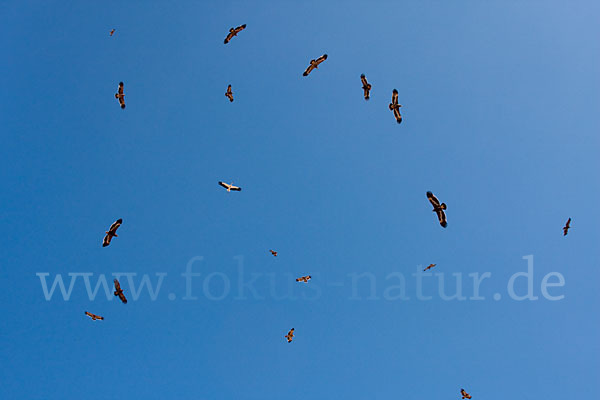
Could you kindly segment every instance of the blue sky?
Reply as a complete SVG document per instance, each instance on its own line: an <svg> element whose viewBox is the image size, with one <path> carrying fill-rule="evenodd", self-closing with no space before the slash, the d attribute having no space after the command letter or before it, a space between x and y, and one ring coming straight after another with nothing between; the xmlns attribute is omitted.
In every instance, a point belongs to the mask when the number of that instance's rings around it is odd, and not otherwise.
<svg viewBox="0 0 600 400"><path fill-rule="evenodd" d="M0 399L106 399L110 397L159 399L458 398L462 386L477 399L530 399L597 398L600 350L597 311L598 215L592 206L598 197L600 28L596 20L600 7L596 1L264 2L43 2L6 0L0 3L2 73L0 156L0 216L5 234L0 247L0 302L3 312L0 327ZM67 302L57 293L47 302L37 273L47 273L50 284L57 274L92 273L91 281L120 272L147 274L155 285L157 273L165 275L155 301L145 291L134 301L126 278L120 279L131 301L125 306L100 294L90 301L80 276ZM434 262L450 294L454 285L452 274L462 274L464 294L473 295L472 273L492 274L479 288L486 300L444 301L438 294L438 277L427 277L422 286L431 301L417 300L413 272ZM527 270L526 255L534 255L534 301L515 301L506 292L511 275ZM553 271L562 274L566 285L549 289L565 299L550 302L541 295L541 279ZM429 189L448 205L448 229L439 226L424 193ZM407 300L386 299L390 273L404 275ZM198 255L205 259L193 264L195 301L184 300L186 263ZM102 234L117 217L125 221L109 248L101 248ZM399 126L387 106L396 87L405 121ZM326 52L330 58L308 77L301 76L309 61ZM127 108L121 111L114 96L118 82L124 80ZM222 42L229 28L246 22L248 28L226 45ZM362 98L360 74L364 72L373 87L369 103ZM241 193L228 193L216 185L220 179L243 186ZM239 282L245 282L260 295L239 299ZM563 238L561 229L568 217L573 218L571 232ZM293 283L294 276L313 275L307 285ZM86 310L106 317L95 323L84 316ZM230 83L236 99L232 104L223 96ZM283 337L292 326L297 332L291 345ZM518 278L515 291L526 293L525 279ZM352 284L352 274L368 274ZM226 292L221 301L210 297Z"/></svg>

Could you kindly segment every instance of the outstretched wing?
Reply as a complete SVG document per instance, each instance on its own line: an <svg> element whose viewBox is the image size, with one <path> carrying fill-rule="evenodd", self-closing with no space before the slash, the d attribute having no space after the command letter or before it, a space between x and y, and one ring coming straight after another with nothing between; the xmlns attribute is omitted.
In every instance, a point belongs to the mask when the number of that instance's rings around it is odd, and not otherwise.
<svg viewBox="0 0 600 400"><path fill-rule="evenodd" d="M125 304L127 304L127 300L122 290L118 292L118 296L121 301Z"/></svg>
<svg viewBox="0 0 600 400"><path fill-rule="evenodd" d="M361 81L363 85L363 87L365 87L369 84L368 83L366 79L366 76L363 74L361 74L360 79L361 77Z"/></svg>
<svg viewBox="0 0 600 400"><path fill-rule="evenodd" d="M239 26L236 28L235 29L236 33L238 33L245 29L246 28L246 24L242 24L244 25Z"/></svg>
<svg viewBox="0 0 600 400"><path fill-rule="evenodd" d="M223 187L227 189L231 188L230 187L230 185L225 183L221 181L219 181L218 184Z"/></svg>
<svg viewBox="0 0 600 400"><path fill-rule="evenodd" d="M440 206L440 204L439 200L435 197L431 191L428 191L427 193L427 197L431 204L436 208Z"/></svg>
<svg viewBox="0 0 600 400"><path fill-rule="evenodd" d="M117 292L121 291L121 289L119 281L116 279L114 279L114 283L115 291Z"/></svg>
<svg viewBox="0 0 600 400"><path fill-rule="evenodd" d="M328 55L326 54L324 54L318 58L317 57L317 61L316 59L317 66L328 58Z"/></svg>
<svg viewBox="0 0 600 400"><path fill-rule="evenodd" d="M392 100L392 105L394 106L398 105L398 91L395 89L393 89Z"/></svg>
<svg viewBox="0 0 600 400"><path fill-rule="evenodd" d="M436 213L437 215L441 226L445 228L447 225L446 216L444 211L440 209L436 211Z"/></svg>
<svg viewBox="0 0 600 400"><path fill-rule="evenodd" d="M306 69L303 74L303 76L308 76L313 69L314 71L315 65L312 63L316 60L311 60L310 64L309 65Z"/></svg>
<svg viewBox="0 0 600 400"><path fill-rule="evenodd" d="M241 187L237 187L237 186L230 185L230 190L233 191L240 191L242 190Z"/></svg>
<svg viewBox="0 0 600 400"><path fill-rule="evenodd" d="M230 31L224 40L224 44L226 44L232 39L234 35L234 31L231 31L230 29Z"/></svg>
<svg viewBox="0 0 600 400"><path fill-rule="evenodd" d="M122 219L120 218L114 222L110 227L109 229L109 233L114 235L119 227L120 227L122 223Z"/></svg>
<svg viewBox="0 0 600 400"><path fill-rule="evenodd" d="M111 235L107 234L106 234L103 239L103 243L102 246L105 247L109 245L111 241L112 237Z"/></svg>
<svg viewBox="0 0 600 400"><path fill-rule="evenodd" d="M402 121L402 116L400 112L399 107L398 109L397 107L393 109L393 113L396 120L399 125Z"/></svg>

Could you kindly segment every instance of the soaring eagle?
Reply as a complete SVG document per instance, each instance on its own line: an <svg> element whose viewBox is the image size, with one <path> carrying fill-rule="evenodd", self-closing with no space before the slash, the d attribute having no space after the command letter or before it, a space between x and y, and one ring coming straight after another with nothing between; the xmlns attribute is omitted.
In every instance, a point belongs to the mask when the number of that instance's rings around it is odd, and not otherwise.
<svg viewBox="0 0 600 400"><path fill-rule="evenodd" d="M426 267L423 271L426 271L436 266L436 264L430 264L430 265Z"/></svg>
<svg viewBox="0 0 600 400"><path fill-rule="evenodd" d="M294 335L294 328L292 328L285 337L287 339L288 343L292 342Z"/></svg>
<svg viewBox="0 0 600 400"><path fill-rule="evenodd" d="M119 297L119 298L125 305L127 302L127 300L124 294L122 289L121 289L119 281L116 279L114 279L114 286L115 288L114 295Z"/></svg>
<svg viewBox="0 0 600 400"><path fill-rule="evenodd" d="M231 102L235 101L234 100L233 96L232 87L231 85L228 85L227 91L226 91L225 95L230 101Z"/></svg>
<svg viewBox="0 0 600 400"><path fill-rule="evenodd" d="M276 252L278 251L270 250L269 250L272 255L276 257L278 253Z"/></svg>
<svg viewBox="0 0 600 400"><path fill-rule="evenodd" d="M296 282L303 282L307 283L311 278L311 276L309 275L307 276L303 276L299 278L296 279Z"/></svg>
<svg viewBox="0 0 600 400"><path fill-rule="evenodd" d="M445 203L440 203L438 199L434 196L432 192L428 191L427 193L427 197L430 202L433 206L433 210L437 215L441 226L445 228L447 225L446 216L444 210L448 209Z"/></svg>
<svg viewBox="0 0 600 400"><path fill-rule="evenodd" d="M569 228L570 230L570 226L571 218L569 218L566 223L564 227L563 228L564 235L565 237L568 233Z"/></svg>
<svg viewBox="0 0 600 400"><path fill-rule="evenodd" d="M218 184L223 187L227 189L228 192L233 191L241 191L241 188L233 185L233 182L232 184L228 184L224 182L220 181L219 180Z"/></svg>
<svg viewBox="0 0 600 400"><path fill-rule="evenodd" d="M305 71L304 70L303 76L308 76L312 70L316 69L321 63L327 59L327 54L325 54L320 57L315 60L316 59L311 60L309 65Z"/></svg>
<svg viewBox="0 0 600 400"><path fill-rule="evenodd" d="M471 395L467 393L464 389L461 388L461 391L462 399L471 399L472 397Z"/></svg>
<svg viewBox="0 0 600 400"><path fill-rule="evenodd" d="M101 316L96 315L89 312L85 311L85 315L86 315L91 318L91 319L95 321L96 320L101 320L105 319Z"/></svg>
<svg viewBox="0 0 600 400"><path fill-rule="evenodd" d="M237 34L246 28L246 24L242 24L244 25L239 26L236 28L230 28L229 32L224 41L225 45L226 44L235 36L237 36Z"/></svg>
<svg viewBox="0 0 600 400"><path fill-rule="evenodd" d="M392 101L389 105L389 109L392 110L398 124L402 123L402 116L400 113L399 108L403 106L399 104L398 103L398 91L394 88L392 97Z"/></svg>
<svg viewBox="0 0 600 400"><path fill-rule="evenodd" d="M118 228L119 228L122 223L122 219L120 217L118 220L113 223L110 227L108 231L105 232L106 234L103 240L103 247L105 247L109 245L113 237L118 237L117 233L116 233Z"/></svg>
<svg viewBox="0 0 600 400"><path fill-rule="evenodd" d="M371 84L368 83L365 75L363 73L360 77L363 85L362 87L364 91L364 96L365 100L369 100L370 96Z"/></svg>
<svg viewBox="0 0 600 400"><path fill-rule="evenodd" d="M115 31L115 29L112 29L110 32L110 36L114 36L113 35Z"/></svg>
<svg viewBox="0 0 600 400"><path fill-rule="evenodd" d="M121 109L125 109L124 92L124 83L122 82L120 82L118 87L118 91L115 95L115 98L117 98L120 104Z"/></svg>

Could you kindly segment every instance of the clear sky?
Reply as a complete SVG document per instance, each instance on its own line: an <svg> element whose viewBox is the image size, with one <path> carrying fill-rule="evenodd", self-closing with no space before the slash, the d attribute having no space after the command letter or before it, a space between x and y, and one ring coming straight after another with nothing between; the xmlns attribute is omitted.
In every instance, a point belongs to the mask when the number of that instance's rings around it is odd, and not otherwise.
<svg viewBox="0 0 600 400"><path fill-rule="evenodd" d="M462 386L477 400L600 398L599 221L600 4L595 1L0 1L0 219L4 234L0 245L0 399L459 399ZM110 283L117 273L130 302L126 306L100 287L95 299L89 298L83 275L74 275L73 292L64 300L58 287L47 301L42 286L44 278L49 288L59 273L68 287L71 272L87 274L93 288L101 275ZM517 301L508 294L511 275L528 270L528 261L522 257L533 255L532 300ZM448 228L440 227L424 193L431 189L447 205ZM124 218L118 236L107 249L100 246L104 232L116 218ZM399 126L388 108L392 90L397 89L404 121ZM456 275L461 279L465 300L446 300L438 292L443 281L447 295L454 292ZM301 76L309 61L325 53L330 57L307 77ZM114 96L119 80L125 83L126 110L121 110ZM371 100L364 101L359 75L364 72L372 85ZM247 24L247 28L225 46L223 40L230 27ZM476 301L471 275L488 273ZM156 290L155 300L145 288L134 296L145 273ZM411 276L430 263L443 276ZM527 277L518 277L513 288L522 297L528 290ZM216 181L232 181L244 190L228 194ZM182 275L188 263L201 276L189 278L191 294ZM565 285L548 288L550 300L542 294L542 280ZM83 314L87 310L106 318L94 323ZM573 219L568 237L560 230L569 216ZM290 345L283 337L292 326L297 335ZM232 83L235 101L231 104L223 94ZM296 276L313 275L309 284L295 283ZM390 290L403 285L405 298Z"/></svg>

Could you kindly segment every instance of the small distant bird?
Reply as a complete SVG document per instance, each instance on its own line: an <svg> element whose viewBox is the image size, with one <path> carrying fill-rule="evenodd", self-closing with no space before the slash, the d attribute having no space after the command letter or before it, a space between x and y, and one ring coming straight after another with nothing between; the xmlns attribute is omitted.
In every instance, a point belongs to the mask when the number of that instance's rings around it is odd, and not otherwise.
<svg viewBox="0 0 600 400"><path fill-rule="evenodd" d="M241 191L241 188L233 185L233 182L232 184L228 184L224 182L220 181L219 180L218 184L223 187L227 189L228 192L233 191Z"/></svg>
<svg viewBox="0 0 600 400"><path fill-rule="evenodd" d="M224 41L225 45L226 44L235 36L237 36L237 34L246 28L246 24L242 24L244 25L239 26L236 28L230 28L229 32Z"/></svg>
<svg viewBox="0 0 600 400"><path fill-rule="evenodd" d="M108 231L105 232L106 234L103 240L103 247L105 247L109 245L110 244L113 237L118 237L117 233L116 233L118 228L119 228L122 223L122 219L120 218L111 225Z"/></svg>
<svg viewBox="0 0 600 400"><path fill-rule="evenodd" d="M311 60L309 65L305 71L304 70L303 76L308 76L311 71L318 68L318 67L321 63L327 59L328 56L329 55L325 54L320 57L315 60L316 59Z"/></svg>
<svg viewBox="0 0 600 400"><path fill-rule="evenodd" d="M364 91L364 96L365 100L369 100L370 96L371 84L368 83L365 75L363 73L360 77L363 85L362 87Z"/></svg>
<svg viewBox="0 0 600 400"><path fill-rule="evenodd" d="M446 216L444 210L448 209L445 203L440 203L438 199L434 196L432 192L428 191L427 193L427 197L430 202L433 206L433 210L437 215L441 226L445 228L447 225Z"/></svg>
<svg viewBox="0 0 600 400"><path fill-rule="evenodd" d="M96 315L89 312L85 311L85 315L86 315L91 318L91 319L95 321L96 320L101 320L105 319L101 316Z"/></svg>
<svg viewBox="0 0 600 400"><path fill-rule="evenodd" d="M276 257L278 253L276 252L278 251L270 250L269 250L272 255Z"/></svg>
<svg viewBox="0 0 600 400"><path fill-rule="evenodd" d="M467 393L464 389L461 388L461 391L462 399L471 399L472 397L471 395Z"/></svg>
<svg viewBox="0 0 600 400"><path fill-rule="evenodd" d="M291 343L293 339L294 335L294 328L292 328L285 337L287 339L288 343Z"/></svg>
<svg viewBox="0 0 600 400"><path fill-rule="evenodd" d="M302 282L307 283L311 278L311 276L309 275L307 276L303 276L299 278L296 279L296 282Z"/></svg>
<svg viewBox="0 0 600 400"><path fill-rule="evenodd" d="M124 92L124 83L122 82L120 82L118 88L118 92L115 94L115 98L117 98L119 102L122 109L125 109Z"/></svg>
<svg viewBox="0 0 600 400"><path fill-rule="evenodd" d="M392 110L398 124L402 123L402 116L400 113L399 108L403 106L399 104L398 103L398 91L394 88L392 97L392 101L389 105L389 109Z"/></svg>
<svg viewBox="0 0 600 400"><path fill-rule="evenodd" d="M114 36L113 35L115 31L115 29L112 29L110 32L110 36Z"/></svg>
<svg viewBox="0 0 600 400"><path fill-rule="evenodd" d="M563 228L564 235L565 237L568 233L569 228L570 230L570 226L571 218L569 218L566 223L564 227Z"/></svg>
<svg viewBox="0 0 600 400"><path fill-rule="evenodd" d="M229 97L230 102L233 102L234 100L233 95L232 88L231 84L230 86L229 84L226 92L225 95L228 99Z"/></svg>
<svg viewBox="0 0 600 400"><path fill-rule="evenodd" d="M436 264L430 264L430 265L426 267L423 271L426 271L436 266Z"/></svg>
<svg viewBox="0 0 600 400"><path fill-rule="evenodd" d="M127 300L124 294L122 289L121 289L119 281L116 279L114 279L114 286L115 288L114 295L119 297L119 298L125 305L127 302Z"/></svg>

